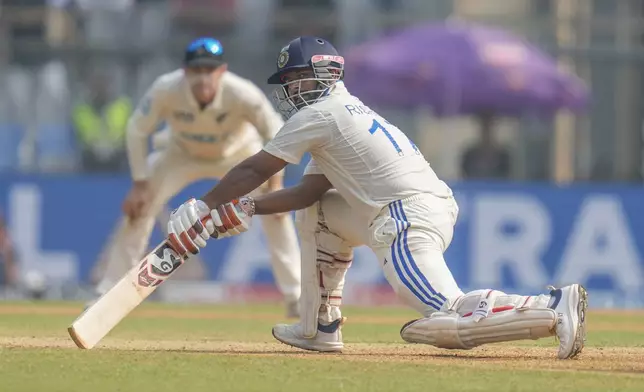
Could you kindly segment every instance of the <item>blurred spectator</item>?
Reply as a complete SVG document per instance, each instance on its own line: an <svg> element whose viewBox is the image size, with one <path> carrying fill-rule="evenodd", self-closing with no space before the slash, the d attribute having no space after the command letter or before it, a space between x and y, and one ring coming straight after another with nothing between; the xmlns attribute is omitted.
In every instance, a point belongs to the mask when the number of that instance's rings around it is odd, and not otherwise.
<svg viewBox="0 0 644 392"><path fill-rule="evenodd" d="M494 127L495 115L488 113L482 113L478 118L480 126L480 139L473 145L466 149L461 162L462 177L468 179L482 179L486 178L507 179L510 177L510 156L507 148L498 144L494 137Z"/></svg>
<svg viewBox="0 0 644 392"><path fill-rule="evenodd" d="M80 9L83 16L84 34L87 43L94 46L103 47L111 47L115 48L132 43L137 38L129 34L132 32L131 22L135 12L134 7L135 0L76 0L75 4Z"/></svg>
<svg viewBox="0 0 644 392"><path fill-rule="evenodd" d="M11 39L9 41L9 45L12 55L12 61L14 65L27 66L36 66L45 61L46 56L38 51L33 51L24 50L24 43L29 41L36 42L42 42L46 40L45 8L46 0L2 0L3 13L5 13L3 23L6 23L5 31Z"/></svg>
<svg viewBox="0 0 644 392"><path fill-rule="evenodd" d="M35 76L35 88L32 94L34 95L35 112L30 114L36 125L33 135L37 155L36 160L40 170L48 172L68 172L76 168L78 156L73 130L70 123L70 99L71 93L69 86L68 70L63 62L52 60L43 66Z"/></svg>
<svg viewBox="0 0 644 392"><path fill-rule="evenodd" d="M18 282L18 267L10 237L1 214L0 216L0 287L5 286L16 286Z"/></svg>
<svg viewBox="0 0 644 392"><path fill-rule="evenodd" d="M132 105L130 99L123 95L112 98L109 91L109 81L103 73L95 73L87 84L88 92L87 97L74 106L72 117L78 143L81 149L81 160L82 170L90 172L110 172L123 171L127 169L127 163L125 147L125 134L127 122L132 111Z"/></svg>
<svg viewBox="0 0 644 392"><path fill-rule="evenodd" d="M46 25L46 30L47 42L52 46L57 46L63 44L72 44L77 38L78 22L72 11L73 0L47 0Z"/></svg>

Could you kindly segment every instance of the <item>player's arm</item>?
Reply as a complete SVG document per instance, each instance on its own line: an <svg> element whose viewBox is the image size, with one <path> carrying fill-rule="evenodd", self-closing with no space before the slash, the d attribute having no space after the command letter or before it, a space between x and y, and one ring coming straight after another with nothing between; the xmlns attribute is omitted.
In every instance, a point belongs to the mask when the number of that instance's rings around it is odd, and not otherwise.
<svg viewBox="0 0 644 392"><path fill-rule="evenodd" d="M211 209L217 206L249 193L258 187L276 173L284 168L289 163L295 164L299 163L304 153L319 148L329 141L330 137L329 124L329 119L319 112L314 110L306 110L296 114L260 152L245 160L229 171L213 189L205 195L202 199Z"/></svg>
<svg viewBox="0 0 644 392"><path fill-rule="evenodd" d="M164 100L163 85L163 79L158 79L149 89L141 100L128 122L126 133L127 154L133 181L145 181L148 177L147 156L148 158L148 142L150 137L154 132L161 121L162 121Z"/></svg>
<svg viewBox="0 0 644 392"><path fill-rule="evenodd" d="M127 152L133 185L122 206L123 213L131 219L137 219L144 214L151 198L148 179L149 175L147 161L149 139L163 118L163 108L165 96L164 92L164 79L159 78L150 88L140 102L128 122L126 133L126 140Z"/></svg>
<svg viewBox="0 0 644 392"><path fill-rule="evenodd" d="M254 200L254 215L265 215L281 213L303 209L309 207L320 199L333 186L323 174L311 174L309 175L304 175L302 180L298 185L257 197Z"/></svg>
<svg viewBox="0 0 644 392"><path fill-rule="evenodd" d="M289 163L298 164L305 152L311 152L324 147L332 138L330 118L326 115L312 109L301 111L291 118L272 140L265 146L264 150L245 160L229 171L216 186L199 200L189 200L172 213L168 226L168 234L179 240L181 247L176 250L183 254L189 251L195 253L206 244L207 239L211 234L218 238L235 235L248 230L251 221L250 217L255 213L249 198L236 199L254 190Z"/></svg>
<svg viewBox="0 0 644 392"><path fill-rule="evenodd" d="M205 195L201 200L205 202L210 209L214 208L238 197L249 193L265 182L272 176L286 166L288 162L263 150L248 158L229 171L214 188Z"/></svg>

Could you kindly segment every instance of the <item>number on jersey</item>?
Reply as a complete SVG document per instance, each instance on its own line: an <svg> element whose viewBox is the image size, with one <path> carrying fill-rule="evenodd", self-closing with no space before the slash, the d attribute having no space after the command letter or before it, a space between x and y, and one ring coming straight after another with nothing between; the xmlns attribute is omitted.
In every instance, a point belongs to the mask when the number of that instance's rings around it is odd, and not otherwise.
<svg viewBox="0 0 644 392"><path fill-rule="evenodd" d="M399 145L389 131L381 124L375 119L374 119L371 127L369 131L372 135L379 130L381 130L389 140L392 144L396 150L399 156L404 156L404 152L402 150ZM415 153L420 154L419 150L413 141L407 137L408 141L414 149Z"/></svg>

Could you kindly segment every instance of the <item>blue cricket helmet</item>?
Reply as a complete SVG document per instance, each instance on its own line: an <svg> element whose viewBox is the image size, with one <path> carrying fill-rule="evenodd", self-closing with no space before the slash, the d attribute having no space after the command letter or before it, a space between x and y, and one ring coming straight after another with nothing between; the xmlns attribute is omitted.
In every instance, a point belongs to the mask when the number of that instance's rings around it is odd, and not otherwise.
<svg viewBox="0 0 644 392"><path fill-rule="evenodd" d="M278 109L287 119L303 107L313 104L328 94L332 86L343 77L344 67L344 59L329 42L321 38L309 36L303 36L295 39L282 48L277 58L277 71L268 78L268 84L279 85L272 94ZM285 80L284 76L288 73L299 70L312 70L313 77L300 75L299 79Z"/></svg>
<svg viewBox="0 0 644 392"><path fill-rule="evenodd" d="M268 84L282 84L282 76L291 71L299 69L322 67L326 65L332 65L342 71L344 64L344 60L333 45L327 41L321 38L310 36L301 36L288 43L280 52L277 59L277 71L268 78Z"/></svg>
<svg viewBox="0 0 644 392"><path fill-rule="evenodd" d="M217 67L225 63L223 55L224 53L223 46L219 40L209 37L202 37L191 42L186 48L184 55L184 66L189 67L207 66L208 67Z"/></svg>

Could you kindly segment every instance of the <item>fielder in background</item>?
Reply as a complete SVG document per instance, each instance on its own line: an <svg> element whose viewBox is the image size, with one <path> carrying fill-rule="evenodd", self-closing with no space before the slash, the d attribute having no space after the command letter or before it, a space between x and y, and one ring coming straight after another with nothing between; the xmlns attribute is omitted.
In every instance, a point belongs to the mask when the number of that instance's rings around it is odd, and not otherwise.
<svg viewBox="0 0 644 392"><path fill-rule="evenodd" d="M268 83L278 85L275 94L278 109L289 119L272 141L260 152L235 167L201 200L190 200L179 207L170 218L168 230L182 252L198 252L209 236L224 237L247 231L252 216L296 210L302 256L302 278L301 321L294 325L279 324L272 329L275 339L292 346L315 351L341 351L343 347L341 327L345 320L340 310L345 276L353 258L353 247L368 245L377 255L388 281L401 300L424 316L403 325L400 334L405 341L452 349L469 349L487 343L558 336L560 343L557 357L563 359L575 357L584 347L587 294L582 285L574 284L533 296L512 295L491 289L462 292L442 257L452 239L458 208L450 188L440 180L413 142L401 131L349 93L342 82L344 60L329 42L315 37L299 37L281 49L277 61L277 72L268 79ZM258 197L242 197L289 163L297 164L305 152L310 152L312 157L301 183L294 187ZM199 218L212 216L202 224Z"/></svg>
<svg viewBox="0 0 644 392"><path fill-rule="evenodd" d="M124 216L105 255L106 261L103 278L97 287L98 294L102 294L107 290L144 255L157 216L171 198L191 183L207 178L220 179L232 167L261 150L264 144L272 138L284 123L262 91L251 82L227 70L221 43L214 38L201 38L191 43L186 50L182 69L160 76L148 90L129 121L127 129L127 150L133 185L123 204ZM298 317L298 302L300 294L300 251L293 221L289 213L262 217L262 223L268 242L274 275L285 300L289 317ZM253 188L252 195L258 195L283 188L283 171L277 171ZM164 139L163 146L148 156L148 140L163 120L168 127L158 135Z"/></svg>

